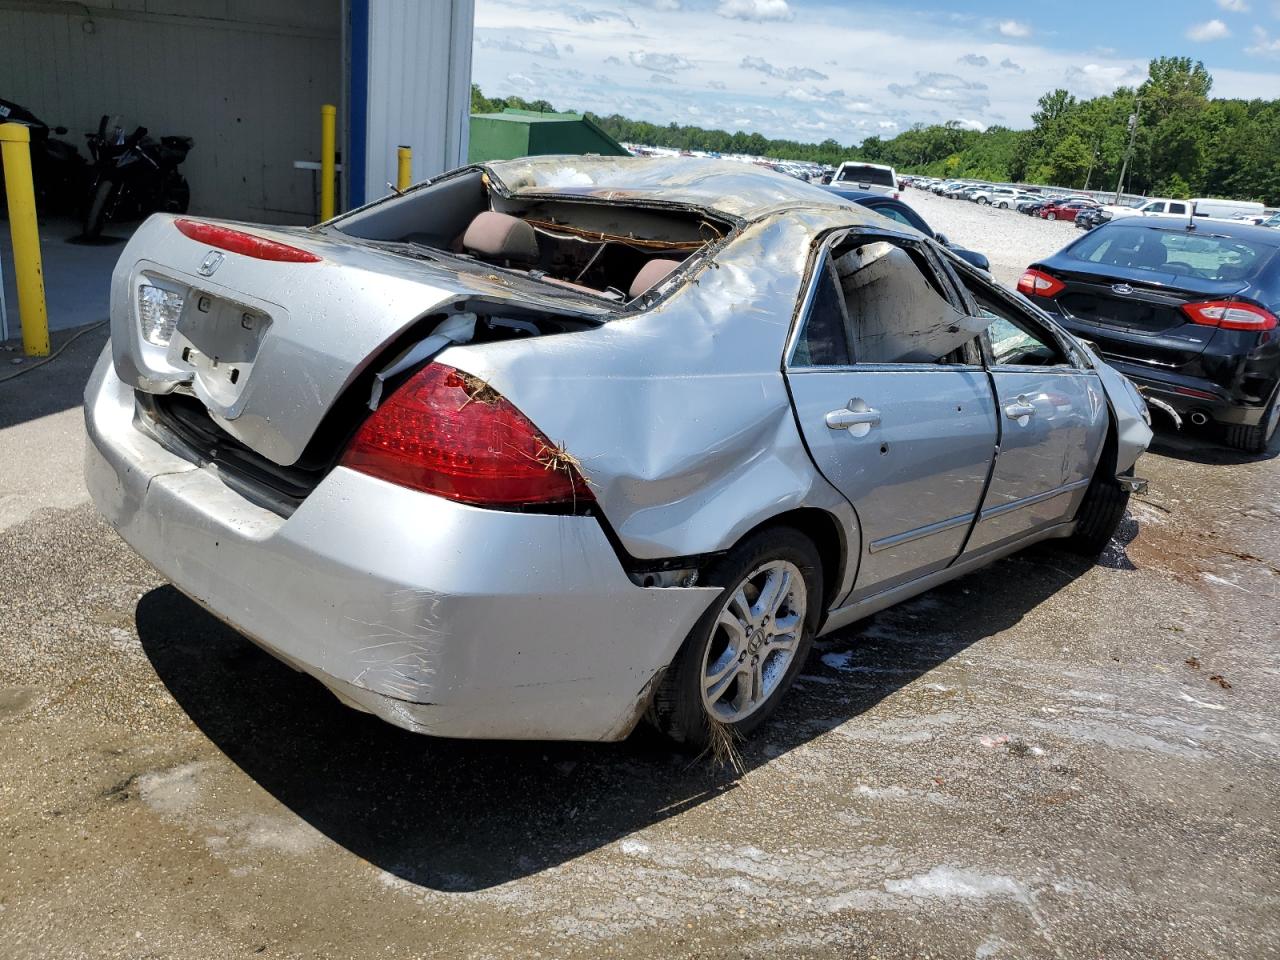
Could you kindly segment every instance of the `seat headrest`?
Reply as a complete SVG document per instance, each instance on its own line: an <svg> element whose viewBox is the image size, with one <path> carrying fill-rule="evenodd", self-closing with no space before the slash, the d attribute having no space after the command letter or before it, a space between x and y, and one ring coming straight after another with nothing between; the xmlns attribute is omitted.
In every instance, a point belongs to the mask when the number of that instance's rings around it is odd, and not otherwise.
<svg viewBox="0 0 1280 960"><path fill-rule="evenodd" d="M629 289L629 298L634 299L665 279L679 267L682 261L666 259L655 259L649 261L642 267L633 280Z"/></svg>
<svg viewBox="0 0 1280 960"><path fill-rule="evenodd" d="M473 219L463 235L462 244L467 251L486 258L515 261L529 263L537 261L539 253L536 235L532 227L526 222L516 217L492 211L484 211Z"/></svg>

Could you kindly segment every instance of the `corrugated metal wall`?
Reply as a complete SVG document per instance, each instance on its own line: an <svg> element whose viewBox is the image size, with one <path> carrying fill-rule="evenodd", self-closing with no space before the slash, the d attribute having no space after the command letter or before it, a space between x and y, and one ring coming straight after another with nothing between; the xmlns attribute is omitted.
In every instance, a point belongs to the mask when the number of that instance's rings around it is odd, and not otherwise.
<svg viewBox="0 0 1280 960"><path fill-rule="evenodd" d="M182 167L192 187L192 211L255 221L286 223L314 222L316 209L313 174L292 168L293 160L318 160L320 105L339 102L341 85L340 0L101 0L87 4L0 1L0 95L23 105L52 126L65 125L71 131L66 138L83 150L83 132L96 128L101 114L119 115L127 130L142 124L154 135L192 135L196 144Z"/></svg>
<svg viewBox="0 0 1280 960"><path fill-rule="evenodd" d="M397 146L403 144L414 148L413 178L415 182L465 163L467 150L474 2L470 0L368 0L368 102L365 191L366 202L387 194L386 182L395 180Z"/></svg>

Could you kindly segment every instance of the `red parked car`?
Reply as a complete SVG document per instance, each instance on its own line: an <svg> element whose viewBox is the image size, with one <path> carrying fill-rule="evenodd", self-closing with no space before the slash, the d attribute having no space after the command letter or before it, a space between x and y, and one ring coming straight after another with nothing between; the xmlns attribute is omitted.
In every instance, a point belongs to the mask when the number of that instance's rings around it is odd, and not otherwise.
<svg viewBox="0 0 1280 960"><path fill-rule="evenodd" d="M1095 200L1084 198L1073 198L1053 202L1045 205L1040 211L1039 217L1050 220L1067 220L1073 222L1081 209L1100 206Z"/></svg>

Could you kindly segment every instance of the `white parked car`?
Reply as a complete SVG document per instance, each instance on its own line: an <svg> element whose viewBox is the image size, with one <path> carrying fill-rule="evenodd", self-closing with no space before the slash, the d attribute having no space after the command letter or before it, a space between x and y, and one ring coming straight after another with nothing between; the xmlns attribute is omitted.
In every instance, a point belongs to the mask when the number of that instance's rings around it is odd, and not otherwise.
<svg viewBox="0 0 1280 960"><path fill-rule="evenodd" d="M848 161L840 164L832 180L832 185L855 186L862 190L892 197L897 200L899 196L898 178L894 167L878 164Z"/></svg>
<svg viewBox="0 0 1280 960"><path fill-rule="evenodd" d="M970 199L981 205L990 205L1006 209L1010 207L1022 192L1015 187L995 186L975 191L970 194Z"/></svg>

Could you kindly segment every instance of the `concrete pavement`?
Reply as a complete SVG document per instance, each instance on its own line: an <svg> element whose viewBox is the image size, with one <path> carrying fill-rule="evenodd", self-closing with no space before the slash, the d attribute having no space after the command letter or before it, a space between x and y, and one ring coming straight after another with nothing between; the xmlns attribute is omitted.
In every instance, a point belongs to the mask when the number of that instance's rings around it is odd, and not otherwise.
<svg viewBox="0 0 1280 960"><path fill-rule="evenodd" d="M777 718L744 748L744 775L689 761L644 732L619 745L468 743L419 738L343 708L317 684L274 661L172 589L97 518L79 486L79 390L105 331L78 340L59 360L0 387L0 793L0 920L5 957L604 957L1280 957L1280 653L1279 458L1248 459L1186 440L1166 442L1139 467L1153 482L1100 565L1042 548L1009 559L827 639Z"/></svg>

